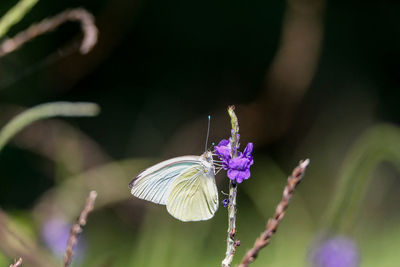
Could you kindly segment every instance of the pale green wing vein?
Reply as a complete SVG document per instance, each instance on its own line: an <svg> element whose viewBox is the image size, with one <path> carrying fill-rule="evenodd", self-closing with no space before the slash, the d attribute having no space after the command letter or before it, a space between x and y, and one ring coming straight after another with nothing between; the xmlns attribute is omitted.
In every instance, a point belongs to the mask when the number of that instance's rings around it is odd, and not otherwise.
<svg viewBox="0 0 400 267"><path fill-rule="evenodd" d="M213 173L212 170L206 170L203 166L197 166L189 169L174 179L170 186L170 191L167 202L167 209L170 214L176 218L183 221L197 221L211 219L218 208L218 194Z"/></svg>
<svg viewBox="0 0 400 267"><path fill-rule="evenodd" d="M135 196L139 198L159 204L166 204L168 196L169 187L173 180L186 170L194 166L199 165L199 156L185 156L183 157L174 158L157 164L144 171L134 178L131 184L131 193Z"/></svg>

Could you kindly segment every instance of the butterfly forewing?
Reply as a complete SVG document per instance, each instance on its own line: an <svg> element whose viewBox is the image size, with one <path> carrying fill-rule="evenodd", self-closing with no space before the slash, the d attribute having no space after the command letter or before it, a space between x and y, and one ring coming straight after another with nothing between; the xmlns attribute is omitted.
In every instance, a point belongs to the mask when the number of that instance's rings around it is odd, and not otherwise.
<svg viewBox="0 0 400 267"><path fill-rule="evenodd" d="M213 166L212 168L208 168L202 165L194 166L186 170L172 181L168 195L167 204L167 209L170 214L176 218L183 221L197 221L211 219L218 208L218 192L216 187Z"/></svg>
<svg viewBox="0 0 400 267"><path fill-rule="evenodd" d="M130 185L132 194L139 198L159 204L166 204L169 193L168 190L172 182L179 176L187 170L193 167L199 166L200 163L199 156L184 156L167 160L157 164L143 171L131 181Z"/></svg>

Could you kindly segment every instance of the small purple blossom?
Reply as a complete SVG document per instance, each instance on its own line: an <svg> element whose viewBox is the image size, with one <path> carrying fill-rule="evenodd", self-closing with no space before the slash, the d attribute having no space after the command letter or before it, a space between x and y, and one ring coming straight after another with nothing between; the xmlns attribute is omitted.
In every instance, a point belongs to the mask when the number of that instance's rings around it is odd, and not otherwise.
<svg viewBox="0 0 400 267"><path fill-rule="evenodd" d="M247 158L251 159L251 164L253 164L253 158L251 154L252 154L253 148L253 143L248 143L243 153L243 156Z"/></svg>
<svg viewBox="0 0 400 267"><path fill-rule="evenodd" d="M222 203L225 209L229 204L229 199L224 199L222 202Z"/></svg>
<svg viewBox="0 0 400 267"><path fill-rule="evenodd" d="M248 158L242 157L236 157L238 158L233 158L229 163L229 169L227 173L229 178L232 180L234 180L238 183L242 183L242 181L248 179L250 176L250 172L249 168L251 164L251 162Z"/></svg>
<svg viewBox="0 0 400 267"><path fill-rule="evenodd" d="M214 147L214 151L222 162L222 168L227 170L227 174L230 179L236 181L237 183L241 183L250 177L250 172L249 168L254 162L252 155L253 147L253 143L248 143L243 153L237 150L237 156L234 158L231 157L231 145L230 140L222 139L218 145ZM239 148L235 148L236 150Z"/></svg>
<svg viewBox="0 0 400 267"><path fill-rule="evenodd" d="M226 170L228 170L228 167L229 161L231 157L231 145L229 140L224 139L222 140L221 140L217 146L214 146L214 151L215 153L222 162L222 168Z"/></svg>
<svg viewBox="0 0 400 267"><path fill-rule="evenodd" d="M326 240L317 244L312 251L310 257L312 267L360 267L360 261L359 252L356 245L353 241L346 237L342 236L338 236L331 239Z"/></svg>

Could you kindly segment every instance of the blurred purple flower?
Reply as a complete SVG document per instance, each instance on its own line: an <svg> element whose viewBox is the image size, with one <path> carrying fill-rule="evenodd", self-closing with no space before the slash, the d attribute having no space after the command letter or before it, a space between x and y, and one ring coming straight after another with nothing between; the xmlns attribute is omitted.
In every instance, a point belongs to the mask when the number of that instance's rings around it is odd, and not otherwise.
<svg viewBox="0 0 400 267"><path fill-rule="evenodd" d="M360 259L359 252L357 246L355 242L343 236L338 236L318 243L313 249L310 256L311 266L314 267L356 267L360 266Z"/></svg>
<svg viewBox="0 0 400 267"><path fill-rule="evenodd" d="M214 147L214 151L222 162L222 168L228 171L227 175L230 179L235 181L238 183L242 183L242 181L248 179L250 176L250 172L249 168L254 162L252 155L253 147L253 143L248 143L243 153L239 151L237 153L237 157L231 159L231 145L229 140L223 139L218 145Z"/></svg>
<svg viewBox="0 0 400 267"><path fill-rule="evenodd" d="M54 255L61 258L63 256L66 249L67 243L70 233L71 225L67 223L61 218L53 218L46 221L42 227L41 231L41 235L44 242ZM74 253L79 259L79 255L82 255L86 244L80 239L77 245L74 249Z"/></svg>

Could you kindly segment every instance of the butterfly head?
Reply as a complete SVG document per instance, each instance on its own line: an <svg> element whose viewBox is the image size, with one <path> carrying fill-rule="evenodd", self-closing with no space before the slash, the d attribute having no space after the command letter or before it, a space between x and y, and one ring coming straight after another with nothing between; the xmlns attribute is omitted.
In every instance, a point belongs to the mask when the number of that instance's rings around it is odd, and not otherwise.
<svg viewBox="0 0 400 267"><path fill-rule="evenodd" d="M213 155L211 151L207 151L202 155L204 159L205 160L208 162L211 163L213 162Z"/></svg>
<svg viewBox="0 0 400 267"><path fill-rule="evenodd" d="M214 170L214 163L211 151L206 151L206 152L202 154L201 158L202 164L204 167L206 171L204 172L208 172Z"/></svg>

